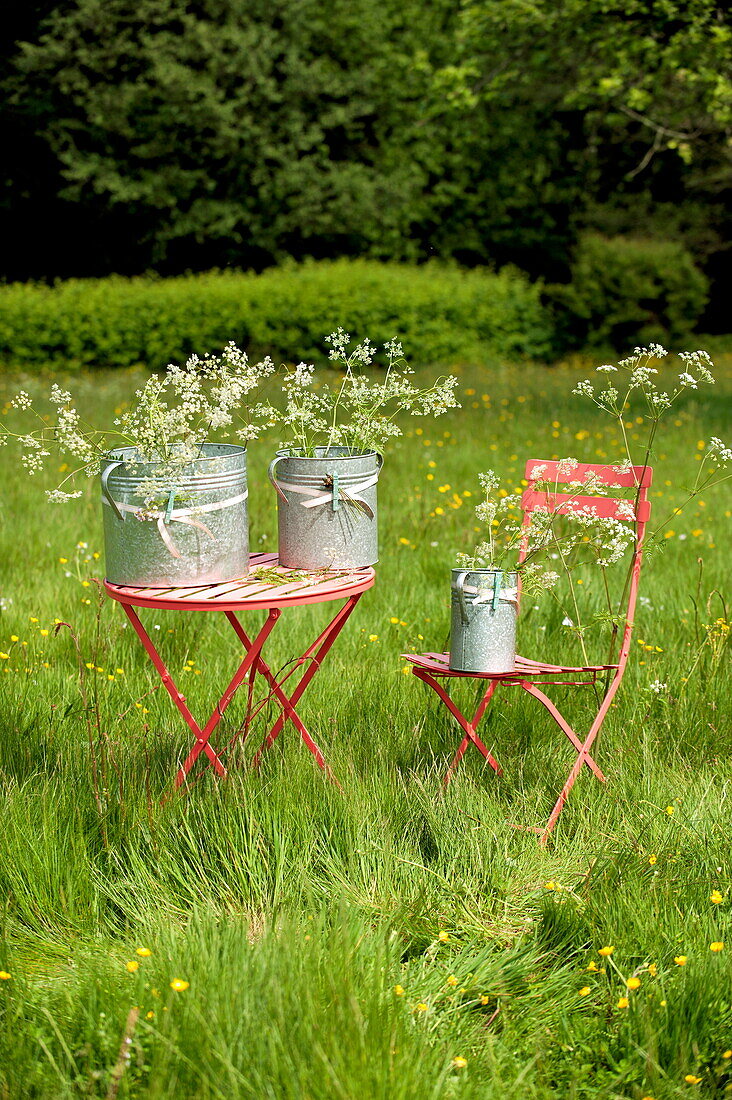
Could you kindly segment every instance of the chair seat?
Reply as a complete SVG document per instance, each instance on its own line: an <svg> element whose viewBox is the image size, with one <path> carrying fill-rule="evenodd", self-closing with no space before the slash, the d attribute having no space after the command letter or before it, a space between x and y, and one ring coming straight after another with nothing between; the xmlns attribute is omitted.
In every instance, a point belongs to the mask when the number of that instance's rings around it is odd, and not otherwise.
<svg viewBox="0 0 732 1100"><path fill-rule="evenodd" d="M429 652L421 654L408 653L401 656L417 668L422 669L434 676L442 676L480 678L510 681L538 676L562 674L593 674L618 668L617 664L577 666L557 665L532 660L516 655L514 671L501 673L464 672L449 669L449 653L439 653Z"/></svg>

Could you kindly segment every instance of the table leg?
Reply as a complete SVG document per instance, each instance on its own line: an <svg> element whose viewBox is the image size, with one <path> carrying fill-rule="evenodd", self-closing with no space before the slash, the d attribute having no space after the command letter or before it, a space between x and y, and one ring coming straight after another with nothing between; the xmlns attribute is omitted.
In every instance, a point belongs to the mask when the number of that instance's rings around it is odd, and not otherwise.
<svg viewBox="0 0 732 1100"><path fill-rule="evenodd" d="M189 709L185 698L177 688L168 670L134 608L127 604L122 604L124 610L160 676L165 687L182 716L196 738L193 746L177 774L175 783L176 787L180 787L201 753L205 754L218 774L226 776L226 769L210 743L211 736L241 683L259 659L261 649L280 615L280 610L276 608L271 609L260 631L247 647L247 652L204 728L199 726Z"/></svg>
<svg viewBox="0 0 732 1100"><path fill-rule="evenodd" d="M321 769L336 781L320 750L297 713L296 706L346 622L360 598L359 594L350 597L324 630L297 660L289 673L279 682L259 653L255 663L255 671L261 674L270 686L270 697L274 696L282 708L282 713L272 727L253 759L254 768L258 766L264 750L270 747L282 731L287 720L291 721ZM233 612L225 612L240 641L248 650L252 641ZM305 663L309 664L289 698L282 688L282 683Z"/></svg>

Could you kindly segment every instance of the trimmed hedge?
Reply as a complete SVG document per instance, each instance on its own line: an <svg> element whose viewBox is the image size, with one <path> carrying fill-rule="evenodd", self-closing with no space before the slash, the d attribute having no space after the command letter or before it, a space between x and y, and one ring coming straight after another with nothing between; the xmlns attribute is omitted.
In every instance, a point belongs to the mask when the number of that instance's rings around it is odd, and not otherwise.
<svg viewBox="0 0 732 1100"><path fill-rule="evenodd" d="M611 345L618 350L626 350L636 344L646 345L652 342L682 344L695 329L707 303L709 286L706 276L695 266L691 255L679 242L622 236L607 238L595 233L587 233L581 237L574 255L570 285L547 287L547 297L555 301L560 343L575 348Z"/></svg>
<svg viewBox="0 0 732 1100"><path fill-rule="evenodd" d="M515 269L466 271L443 265L414 266L345 260L272 268L261 274L217 272L164 279L148 277L71 280L54 285L12 284L0 288L0 360L11 366L127 366L143 363L154 369L185 360L191 352L216 351L231 339L257 357L268 352L276 361L323 360L323 337L340 325L359 339L367 335L377 345L394 336L402 341L409 361L439 363L499 356L511 359L551 357L554 334L550 311L541 303L541 288Z"/></svg>

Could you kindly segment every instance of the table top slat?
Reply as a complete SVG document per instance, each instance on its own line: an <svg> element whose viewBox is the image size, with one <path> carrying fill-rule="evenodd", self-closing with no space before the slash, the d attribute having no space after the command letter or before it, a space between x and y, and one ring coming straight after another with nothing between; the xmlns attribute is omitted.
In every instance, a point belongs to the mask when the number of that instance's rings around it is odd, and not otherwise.
<svg viewBox="0 0 732 1100"><path fill-rule="evenodd" d="M184 587L144 588L104 583L108 596L120 602L135 606L173 610L222 610L229 611L303 605L343 598L363 592L374 585L375 573L371 566L348 571L340 570L311 572L286 568L280 565L276 554L267 553L250 554L250 571L246 576L222 583ZM276 579L263 578L254 575L259 567L274 572Z"/></svg>

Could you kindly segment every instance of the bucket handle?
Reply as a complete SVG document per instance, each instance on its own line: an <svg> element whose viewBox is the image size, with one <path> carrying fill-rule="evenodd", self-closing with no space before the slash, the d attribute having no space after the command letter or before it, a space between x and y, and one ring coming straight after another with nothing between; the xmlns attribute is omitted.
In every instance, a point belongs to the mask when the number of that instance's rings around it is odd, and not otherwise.
<svg viewBox="0 0 732 1100"><path fill-rule="evenodd" d="M461 614L462 621L466 626L470 621L468 613L467 604L464 588L465 580L467 576L467 572L460 572L455 580L455 586L458 596L458 602Z"/></svg>
<svg viewBox="0 0 732 1100"><path fill-rule="evenodd" d="M125 463L122 461L116 461L107 465L102 472L101 477L101 487L103 495L106 499L116 515L123 523L125 520L125 514L118 508L117 503L112 496L108 487L108 479L113 471Z"/></svg>
<svg viewBox="0 0 732 1100"><path fill-rule="evenodd" d="M273 458L268 467L268 477L280 498L287 503L287 498L275 478L275 471L278 464L286 455L278 455Z"/></svg>

